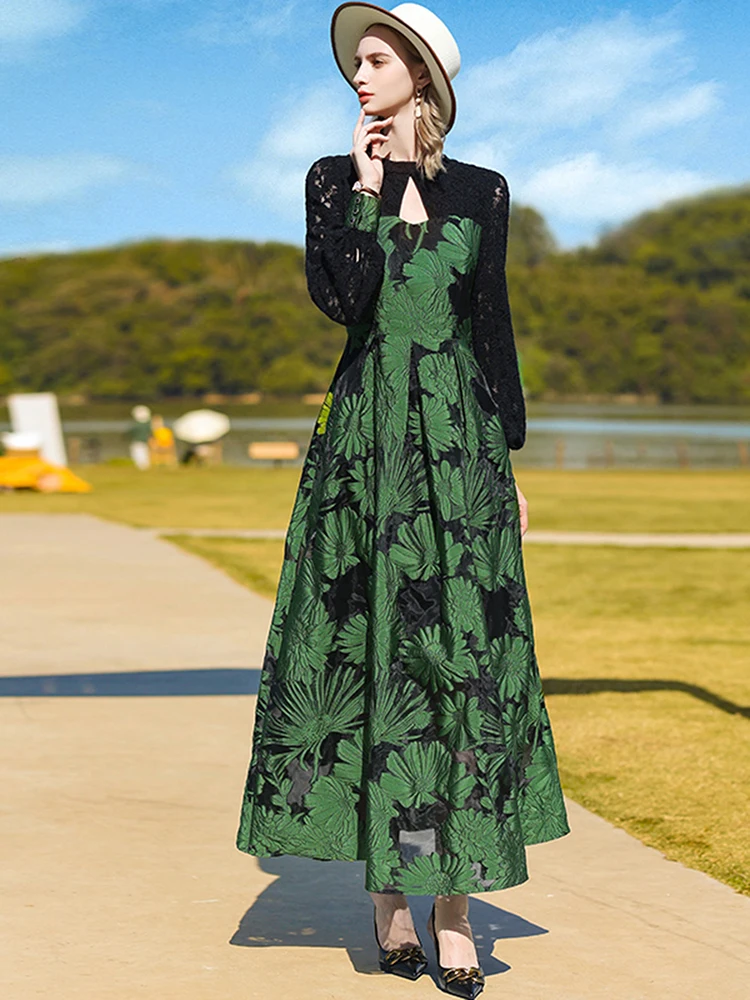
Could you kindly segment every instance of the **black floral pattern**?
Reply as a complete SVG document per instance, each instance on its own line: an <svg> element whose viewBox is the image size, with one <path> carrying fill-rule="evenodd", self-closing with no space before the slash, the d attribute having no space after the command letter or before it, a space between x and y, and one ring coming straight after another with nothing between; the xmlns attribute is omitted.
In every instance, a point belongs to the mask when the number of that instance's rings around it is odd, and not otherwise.
<svg viewBox="0 0 750 1000"><path fill-rule="evenodd" d="M491 247L479 215L436 214L423 186L428 221L410 224L388 209L410 167L392 164L384 182L382 202L351 191L343 205L341 185L326 177L328 160L315 163L308 176L308 213L315 213L321 198L333 212L319 241L308 244L308 279L317 304L348 329L347 343L317 420L295 499L259 688L252 750L236 846L257 857L290 854L321 859L365 860L365 889L416 894L473 893L512 886L528 878L525 846L569 833L550 724L535 655L532 623L523 565L518 505L503 414L518 413L518 400L499 405L506 378L488 379L478 356L475 324L478 301L500 323L503 297L476 290L478 274L497 273L497 263L482 262ZM503 188L502 177L483 170L489 215L494 191Z"/></svg>

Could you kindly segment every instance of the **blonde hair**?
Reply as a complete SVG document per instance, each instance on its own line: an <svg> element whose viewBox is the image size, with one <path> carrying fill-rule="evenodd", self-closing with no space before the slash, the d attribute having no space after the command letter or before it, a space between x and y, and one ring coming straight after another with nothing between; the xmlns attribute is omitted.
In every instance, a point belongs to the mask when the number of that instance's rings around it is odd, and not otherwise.
<svg viewBox="0 0 750 1000"><path fill-rule="evenodd" d="M415 118L416 164L427 179L432 180L442 171L446 170L443 160L443 149L446 132L446 122L432 82L421 88L421 102L422 114L420 118ZM413 65L425 62L423 57L409 39L396 29L389 25L389 29L399 36L409 58Z"/></svg>

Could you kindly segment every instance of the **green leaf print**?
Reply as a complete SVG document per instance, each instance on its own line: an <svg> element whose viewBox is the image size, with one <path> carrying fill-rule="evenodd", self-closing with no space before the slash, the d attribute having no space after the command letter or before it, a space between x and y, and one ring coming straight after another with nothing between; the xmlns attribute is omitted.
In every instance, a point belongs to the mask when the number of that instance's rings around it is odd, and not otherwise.
<svg viewBox="0 0 750 1000"><path fill-rule="evenodd" d="M405 668L416 681L429 691L438 692L446 688L450 689L468 677L477 676L477 666L468 646L462 636L453 630L436 625L420 629L415 635L404 642L401 653Z"/></svg>
<svg viewBox="0 0 750 1000"><path fill-rule="evenodd" d="M508 457L508 448L504 430L501 420L498 416L493 414L486 423L487 448L489 457L504 473L507 469Z"/></svg>
<svg viewBox="0 0 750 1000"><path fill-rule="evenodd" d="M304 540L306 522L309 512L309 506L306 493L300 488L294 503L286 536L286 543L289 547L291 557L297 561L300 548Z"/></svg>
<svg viewBox="0 0 750 1000"><path fill-rule="evenodd" d="M523 596L517 605L514 609L513 616L514 623L518 629L531 639L533 639L533 630L529 604L527 596Z"/></svg>
<svg viewBox="0 0 750 1000"><path fill-rule="evenodd" d="M495 880L492 889L499 889L522 883L528 879L528 874L522 829L519 821L515 824L507 823L502 826L498 849L485 860L486 878Z"/></svg>
<svg viewBox="0 0 750 1000"><path fill-rule="evenodd" d="M472 632L479 637L484 636L486 631L483 603L476 587L470 579L459 577L446 580L443 592L448 619L454 623L456 627L468 632Z"/></svg>
<svg viewBox="0 0 750 1000"><path fill-rule="evenodd" d="M475 564L480 585L487 590L494 590L507 584L508 580L518 580L520 571L518 545L513 526L493 527L485 536L475 541Z"/></svg>
<svg viewBox="0 0 750 1000"><path fill-rule="evenodd" d="M478 538L474 544L475 567L480 585L487 590L495 590L506 585L509 580L520 580L520 559L517 542L513 527L494 527L483 537Z"/></svg>
<svg viewBox="0 0 750 1000"><path fill-rule="evenodd" d="M338 498L342 492L344 485L339 474L333 470L328 469L324 472L322 478L322 493L324 500L327 504L333 504Z"/></svg>
<svg viewBox="0 0 750 1000"><path fill-rule="evenodd" d="M425 475L424 470L413 456L405 455L402 449L384 451L378 482L378 495L377 506L379 515L383 520L396 513L410 517L414 516L416 506L421 502L423 494L422 486Z"/></svg>
<svg viewBox="0 0 750 1000"><path fill-rule="evenodd" d="M439 556L433 523L428 514L419 514L413 523L404 522L400 525L397 532L398 542L391 546L389 552L391 559L412 579L427 579L439 573Z"/></svg>
<svg viewBox="0 0 750 1000"><path fill-rule="evenodd" d="M567 823L562 820L564 805L561 795L554 784L549 789L542 791L534 787L529 787L523 796L521 812L525 842L531 844L559 837L567 832ZM549 807L554 802L554 808Z"/></svg>
<svg viewBox="0 0 750 1000"><path fill-rule="evenodd" d="M463 478L461 469L450 465L447 460L443 460L435 471L434 487L441 515L447 521L459 516L463 510L465 503Z"/></svg>
<svg viewBox="0 0 750 1000"><path fill-rule="evenodd" d="M418 893L431 895L466 894L476 892L478 887L476 875L469 861L449 854L440 855L435 852L428 855L415 857L402 871L396 887L404 894Z"/></svg>
<svg viewBox="0 0 750 1000"><path fill-rule="evenodd" d="M306 855L306 836L301 821L286 812L279 812L256 804L255 809L255 826L258 831L251 840L251 845L262 856L269 856L285 853Z"/></svg>
<svg viewBox="0 0 750 1000"><path fill-rule="evenodd" d="M506 635L500 638L494 638L491 642L491 670L498 684L499 692L503 698L517 698L528 691L530 674L534 669L531 646L524 637Z"/></svg>
<svg viewBox="0 0 750 1000"><path fill-rule="evenodd" d="M321 571L327 576L333 579L342 575L359 561L356 552L356 538L358 527L354 513L349 507L344 509L331 511L323 516L321 520L322 525L317 534L314 556Z"/></svg>
<svg viewBox="0 0 750 1000"><path fill-rule="evenodd" d="M452 533L446 530L443 535L443 557L444 575L447 577L456 573L465 551L466 551L462 543L458 541L454 541Z"/></svg>
<svg viewBox="0 0 750 1000"><path fill-rule="evenodd" d="M476 266L481 232L480 227L472 220L465 218L457 222L447 221L442 228L442 240L437 244L436 251L439 257L447 264L451 266L460 274L465 274L473 271Z"/></svg>
<svg viewBox="0 0 750 1000"><path fill-rule="evenodd" d="M548 721L541 682L535 658L533 658L534 672L527 685L529 693L528 702L528 719L529 725L538 725L536 724L548 725Z"/></svg>
<svg viewBox="0 0 750 1000"><path fill-rule="evenodd" d="M403 806L419 806L436 801L439 789L443 787L450 773L451 757L446 747L437 741L426 744L411 743L405 749L392 751L387 758L387 768L381 776L380 784L384 791Z"/></svg>
<svg viewBox="0 0 750 1000"><path fill-rule="evenodd" d="M368 417L371 424L371 410L372 402L363 395L344 395L337 407L339 429L334 441L334 449L344 455L348 461L355 455L363 456L367 452L368 440L366 429Z"/></svg>
<svg viewBox="0 0 750 1000"><path fill-rule="evenodd" d="M468 524L479 531L485 531L491 524L496 516L497 502L493 502L490 482L486 466L473 454L465 464L464 480L466 513Z"/></svg>
<svg viewBox="0 0 750 1000"><path fill-rule="evenodd" d="M349 472L349 491L352 499L357 505L370 509L374 503L374 462L372 454L368 454L364 459L357 459L351 466Z"/></svg>
<svg viewBox="0 0 750 1000"><path fill-rule="evenodd" d="M493 791L497 788L506 788L508 784L508 769L510 757L508 750L494 750L490 753L486 752L479 747L474 750L477 762L477 768L488 788ZM504 746L505 734L501 721L485 713L482 722L482 737L484 741Z"/></svg>
<svg viewBox="0 0 750 1000"><path fill-rule="evenodd" d="M386 337L382 340L379 358L379 369L386 381L390 392L399 395L403 395L403 385L408 384L411 356L411 341L403 338L391 337ZM380 387L381 394L384 387Z"/></svg>
<svg viewBox="0 0 750 1000"><path fill-rule="evenodd" d="M414 410L409 414L409 428L417 441L424 440L431 455L441 451L448 450L455 443L456 435L456 425L452 419L446 402L440 398L423 395L420 401L421 412Z"/></svg>
<svg viewBox="0 0 750 1000"><path fill-rule="evenodd" d="M554 792L556 785L556 757L553 747L548 744L540 743L534 749L530 765L526 768L525 777L529 782L535 793L542 796L542 801ZM528 796L528 786L524 793Z"/></svg>
<svg viewBox="0 0 750 1000"><path fill-rule="evenodd" d="M505 731L506 745L511 753L515 758L523 749L527 741L528 721L527 712L524 706L512 701L508 701L503 705L502 716Z"/></svg>
<svg viewBox="0 0 750 1000"><path fill-rule="evenodd" d="M398 289L388 307L388 335L431 348L438 348L445 338L445 331L452 322L451 306L447 296L440 297L433 304L433 308L428 312L421 301L410 293L410 286L406 285Z"/></svg>
<svg viewBox="0 0 750 1000"><path fill-rule="evenodd" d="M382 891L383 886L388 886L393 882L394 874L398 872L401 864L401 856L395 848L382 846L376 841L367 859L365 882L365 891Z"/></svg>
<svg viewBox="0 0 750 1000"><path fill-rule="evenodd" d="M423 389L436 396L441 397L450 403L456 403L459 398L457 373L455 364L451 356L444 352L434 352L423 356L418 363L418 371L420 383Z"/></svg>
<svg viewBox="0 0 750 1000"><path fill-rule="evenodd" d="M280 607L284 608L288 606L293 591L295 578L296 559L292 558L283 559L277 591L277 601Z"/></svg>
<svg viewBox="0 0 750 1000"><path fill-rule="evenodd" d="M480 585L486 590L491 591L503 586L505 579L505 567L498 552L500 533L500 529L495 527L484 537L478 537L474 543L474 565Z"/></svg>
<svg viewBox="0 0 750 1000"><path fill-rule="evenodd" d="M364 614L358 614L350 617L341 627L335 639L336 646L346 657L349 662L358 665L364 664L367 652L367 641L368 617Z"/></svg>
<svg viewBox="0 0 750 1000"><path fill-rule="evenodd" d="M468 697L464 692L456 691L452 692L444 691L440 693L440 714L438 718L438 725L440 732L446 743L452 750L465 750L476 746L481 737L481 714L478 708L478 699L474 697Z"/></svg>
<svg viewBox="0 0 750 1000"><path fill-rule="evenodd" d="M355 807L356 801L352 786L336 776L320 776L305 797L305 804L310 810L310 821L313 825L336 829L346 822L352 823L356 815ZM348 839L357 833L353 825Z"/></svg>
<svg viewBox="0 0 750 1000"><path fill-rule="evenodd" d="M360 727L363 708L363 680L350 671L340 671L336 673L313 673L302 683L289 682L284 684L277 698L278 715L271 715L266 722L266 732L271 741L283 747L278 756L287 763L296 759L302 761L310 753L317 755L324 740L332 733L354 733Z"/></svg>
<svg viewBox="0 0 750 1000"><path fill-rule="evenodd" d="M420 299L419 307L429 314L444 307L445 292L452 282L452 276L450 270L445 261L441 259L439 255L433 251L423 248L415 253L410 261L404 265L403 272L407 279L409 294Z"/></svg>
<svg viewBox="0 0 750 1000"><path fill-rule="evenodd" d="M428 727L431 719L428 702L424 692L420 690L414 682L410 681L401 688L394 685L377 685L373 691L369 717L369 732L372 745L377 745L383 742L396 745L405 744L412 733L419 733Z"/></svg>
<svg viewBox="0 0 750 1000"><path fill-rule="evenodd" d="M383 842L390 827L391 820L399 814L393 800L377 782L368 782L365 791L369 824L375 836L376 842ZM388 843L389 851L389 857L395 856L396 865L400 860L397 852L391 853L392 846L389 839Z"/></svg>
<svg viewBox="0 0 750 1000"><path fill-rule="evenodd" d="M443 836L444 845L454 852L465 852L470 861L483 861L496 853L499 834L495 817L474 809L459 810L454 809L450 813L445 825Z"/></svg>
<svg viewBox="0 0 750 1000"><path fill-rule="evenodd" d="M391 230L402 221L398 216L386 215L381 215L378 228L378 240L383 244L391 242Z"/></svg>
<svg viewBox="0 0 750 1000"><path fill-rule="evenodd" d="M354 812L350 808L349 812L343 813L338 826L332 825L319 825L315 823L312 814L303 819L303 827L306 845L305 856L324 859L335 858L346 860L357 860L357 829Z"/></svg>
<svg viewBox="0 0 750 1000"><path fill-rule="evenodd" d="M285 628L285 634L280 656L284 657L286 649L293 650L292 658L287 667L287 676L294 678L302 678L311 673L316 673L323 670L327 661L327 651L331 646L336 630L336 623L330 620L324 606L316 602L297 610L296 614L290 616Z"/></svg>
<svg viewBox="0 0 750 1000"><path fill-rule="evenodd" d="M336 760L333 765L333 776L351 785L361 787L364 768L363 730L361 729L352 735L340 740L337 745Z"/></svg>

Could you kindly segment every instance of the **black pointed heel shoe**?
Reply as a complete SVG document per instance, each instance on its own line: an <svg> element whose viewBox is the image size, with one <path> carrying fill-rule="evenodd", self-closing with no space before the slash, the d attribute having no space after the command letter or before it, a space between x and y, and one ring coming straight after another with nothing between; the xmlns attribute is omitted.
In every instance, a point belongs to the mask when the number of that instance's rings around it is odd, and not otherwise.
<svg viewBox="0 0 750 1000"><path fill-rule="evenodd" d="M428 930L433 939L438 963L439 980L441 988L449 994L469 1000L473 1000L483 989L485 984L484 974L481 967L443 967L440 962L440 953L437 932L435 926L435 907L434 902L428 922Z"/></svg>
<svg viewBox="0 0 750 1000"><path fill-rule="evenodd" d="M376 909L373 914L375 937L379 952L379 966L383 972L394 974L412 980L418 979L426 970L428 963L427 957L421 945L387 950L382 947L379 940L377 930Z"/></svg>

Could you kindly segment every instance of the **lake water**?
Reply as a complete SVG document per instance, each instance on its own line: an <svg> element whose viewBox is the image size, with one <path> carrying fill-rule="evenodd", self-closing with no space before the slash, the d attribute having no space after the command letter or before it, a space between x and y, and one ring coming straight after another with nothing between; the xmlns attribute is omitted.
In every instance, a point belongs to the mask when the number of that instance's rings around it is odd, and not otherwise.
<svg viewBox="0 0 750 1000"><path fill-rule="evenodd" d="M570 468L617 467L733 467L750 465L750 407L688 406L650 406L607 404L528 404L528 434L524 449L512 453L513 465ZM250 407L245 407L242 416L231 415L232 429L224 441L224 461L229 464L251 464L246 451L251 441L274 440L295 440L300 446L302 460L312 434L318 407L311 408L310 416L245 416ZM62 419L69 450L78 448L83 463L127 456L127 419L75 419L67 414ZM0 423L0 430L9 430L9 425Z"/></svg>

